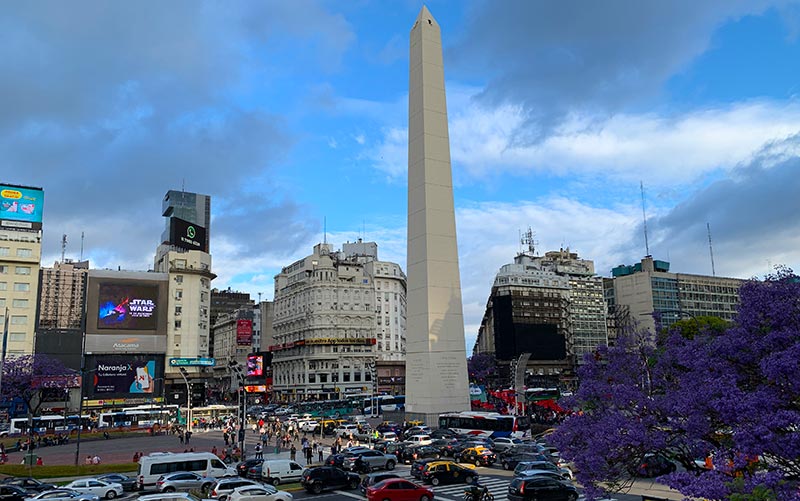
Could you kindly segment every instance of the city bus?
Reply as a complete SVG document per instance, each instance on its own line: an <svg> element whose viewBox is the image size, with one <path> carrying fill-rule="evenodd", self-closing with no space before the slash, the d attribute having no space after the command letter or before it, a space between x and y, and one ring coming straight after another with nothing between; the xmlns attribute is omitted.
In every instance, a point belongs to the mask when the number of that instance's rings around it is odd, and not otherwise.
<svg viewBox="0 0 800 501"><path fill-rule="evenodd" d="M562 396L558 388L544 388L538 387L536 388L529 388L525 390L525 398L527 402L536 402L546 400L557 400Z"/></svg>
<svg viewBox="0 0 800 501"><path fill-rule="evenodd" d="M468 411L464 412L447 413L439 415L439 428L448 428L458 433L493 438L510 437L523 439L531 437L530 420L528 416L515 416L489 412Z"/></svg>
<svg viewBox="0 0 800 501"><path fill-rule="evenodd" d="M363 400L363 415L372 414L372 406L374 402L377 410L377 414L381 414L385 412L403 412L405 409L405 395L377 395Z"/></svg>
<svg viewBox="0 0 800 501"><path fill-rule="evenodd" d="M43 415L32 418L33 432L41 435L63 433L67 433L78 429L79 423L83 422L84 427L88 427L91 422L91 417L85 414L80 420L77 415L68 416L60 415ZM9 436L18 435L28 435L28 417L25 418L17 418L11 419L8 432Z"/></svg>
<svg viewBox="0 0 800 501"><path fill-rule="evenodd" d="M144 405L135 407L121 409L120 411L104 412L100 413L98 421L98 428L123 428L138 429L149 428L156 424L163 426L178 418L180 412L177 405Z"/></svg>
<svg viewBox="0 0 800 501"><path fill-rule="evenodd" d="M313 417L318 418L337 418L350 415L358 412L359 406L354 403L352 399L338 399L336 400L325 400L300 403L293 406L295 410L298 414L309 414Z"/></svg>

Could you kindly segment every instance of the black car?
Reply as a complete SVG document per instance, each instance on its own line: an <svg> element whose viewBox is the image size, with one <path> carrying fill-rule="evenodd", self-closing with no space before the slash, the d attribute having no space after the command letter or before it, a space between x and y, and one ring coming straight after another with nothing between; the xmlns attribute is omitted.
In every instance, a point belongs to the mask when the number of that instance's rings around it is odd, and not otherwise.
<svg viewBox="0 0 800 501"><path fill-rule="evenodd" d="M306 470L301 479L301 484L309 493L320 494L323 490L347 488L348 489L355 489L359 486L361 478L358 474L347 472L338 468L327 466L318 466Z"/></svg>
<svg viewBox="0 0 800 501"><path fill-rule="evenodd" d="M430 458L437 459L441 457L441 451L437 448L433 446L419 445L421 446L411 446L403 449L400 458L401 462L410 464L419 459L425 459Z"/></svg>
<svg viewBox="0 0 800 501"><path fill-rule="evenodd" d="M534 476L530 477L515 477L509 485L507 497L509 501L530 501L544 499L556 501L576 501L579 496L577 489L571 484L567 482L541 476Z"/></svg>
<svg viewBox="0 0 800 501"><path fill-rule="evenodd" d="M652 478L672 473L676 471L676 464L661 454L646 454L639 464L636 468L635 473L636 476Z"/></svg>
<svg viewBox="0 0 800 501"><path fill-rule="evenodd" d="M0 501L24 501L32 494L20 487L13 485L0 485Z"/></svg>
<svg viewBox="0 0 800 501"><path fill-rule="evenodd" d="M235 468L237 472L240 477L247 477L249 469L256 466L260 466L263 462L263 459L248 459L237 464Z"/></svg>
<svg viewBox="0 0 800 501"><path fill-rule="evenodd" d="M373 444L373 449L383 453L387 453L387 447L394 442L390 441L378 441Z"/></svg>
<svg viewBox="0 0 800 501"><path fill-rule="evenodd" d="M518 453L510 455L501 458L501 464L504 470L512 470L521 462L526 461L530 462L537 461L548 461L552 462L550 458L542 454L526 453Z"/></svg>
<svg viewBox="0 0 800 501"><path fill-rule="evenodd" d="M359 488L362 494L366 495L367 488L380 482L387 479L394 478L401 478L398 474L386 472L379 472L370 474L364 476L362 480Z"/></svg>
<svg viewBox="0 0 800 501"><path fill-rule="evenodd" d="M104 474L97 477L100 480L113 483L118 483L122 485L124 491L132 491L136 490L138 486L138 482L136 478L121 474L117 473L107 473L109 474Z"/></svg>
<svg viewBox="0 0 800 501"><path fill-rule="evenodd" d="M324 462L325 466L329 466L338 468L343 469L344 467L344 462L345 454L334 454L327 457Z"/></svg>
<svg viewBox="0 0 800 501"><path fill-rule="evenodd" d="M28 491L36 492L36 493L56 488L53 484L43 483L34 478L28 477L10 477L3 480L2 483L17 486Z"/></svg>
<svg viewBox="0 0 800 501"><path fill-rule="evenodd" d="M434 439L450 439L455 438L458 434L450 429L444 428L442 429L437 429L432 431L429 435Z"/></svg>
<svg viewBox="0 0 800 501"><path fill-rule="evenodd" d="M455 456L455 460L458 462L464 462L474 464L477 466L486 466L488 467L495 463L497 459L497 455L490 450L482 447L472 447L464 450Z"/></svg>

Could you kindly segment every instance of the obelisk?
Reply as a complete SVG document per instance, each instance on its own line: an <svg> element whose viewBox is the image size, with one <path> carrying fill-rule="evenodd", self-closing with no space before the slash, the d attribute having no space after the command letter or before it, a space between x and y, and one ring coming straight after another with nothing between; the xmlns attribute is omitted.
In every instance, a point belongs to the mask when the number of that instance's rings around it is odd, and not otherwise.
<svg viewBox="0 0 800 501"><path fill-rule="evenodd" d="M428 426L438 426L438 416L441 412L470 410L463 317L452 181L440 27L424 5L410 33L410 76L409 80L407 270L406 419L423 420Z"/></svg>

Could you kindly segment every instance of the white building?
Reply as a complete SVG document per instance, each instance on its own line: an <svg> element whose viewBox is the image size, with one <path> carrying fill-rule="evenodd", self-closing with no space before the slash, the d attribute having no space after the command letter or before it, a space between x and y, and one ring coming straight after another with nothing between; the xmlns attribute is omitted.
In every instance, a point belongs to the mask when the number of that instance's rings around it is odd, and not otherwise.
<svg viewBox="0 0 800 501"><path fill-rule="evenodd" d="M273 354L273 396L282 401L343 398L349 395L369 393L372 384L368 365L376 361L380 341L380 356L391 360L402 356L404 347L405 305L405 277L397 264L377 261L377 244L360 242L345 245L343 252L334 252L332 246L326 243L315 245L313 254L284 268L275 278L273 325L274 344L268 348ZM381 290L377 290L376 281L381 281Z"/></svg>
<svg viewBox="0 0 800 501"><path fill-rule="evenodd" d="M41 231L19 231L0 227L0 329L4 325L6 308L8 309L9 322L7 354L32 354L34 350L34 336L36 317L41 251Z"/></svg>

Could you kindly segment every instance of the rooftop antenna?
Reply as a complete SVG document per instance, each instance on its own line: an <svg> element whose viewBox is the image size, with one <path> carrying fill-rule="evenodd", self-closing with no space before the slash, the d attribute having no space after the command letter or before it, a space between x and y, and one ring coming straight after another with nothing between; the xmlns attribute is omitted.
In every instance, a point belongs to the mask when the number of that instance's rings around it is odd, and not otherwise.
<svg viewBox="0 0 800 501"><path fill-rule="evenodd" d="M257 295L258 295L259 303L260 304L261 302L262 292L258 292Z"/></svg>
<svg viewBox="0 0 800 501"><path fill-rule="evenodd" d="M63 233L62 237L61 248L62 246L61 260L62 265L65 261L65 253L67 242L67 235Z"/></svg>
<svg viewBox="0 0 800 501"><path fill-rule="evenodd" d="M324 218L324 239L323 243L326 244L327 244L327 219L325 215Z"/></svg>
<svg viewBox="0 0 800 501"><path fill-rule="evenodd" d="M528 253L533 256L535 252L535 246L537 242L534 239L534 234L530 226L527 231L523 233L520 239L520 245L527 245Z"/></svg>
<svg viewBox="0 0 800 501"><path fill-rule="evenodd" d="M645 198L644 194L643 183L644 182L640 181L640 185L642 205L643 221L644 230L644 234L646 249L646 256L650 256L648 236L646 220Z"/></svg>
<svg viewBox="0 0 800 501"><path fill-rule="evenodd" d="M182 178L182 192L185 192L185 178Z"/></svg>
<svg viewBox="0 0 800 501"><path fill-rule="evenodd" d="M707 228L709 248L711 262L712 270L712 276L716 277L715 270L715 265L714 260L712 240L710 227L710 223L708 221L707 223Z"/></svg>
<svg viewBox="0 0 800 501"><path fill-rule="evenodd" d="M80 261L83 261L84 242L84 233L82 230L81 234L81 238L80 257Z"/></svg>

